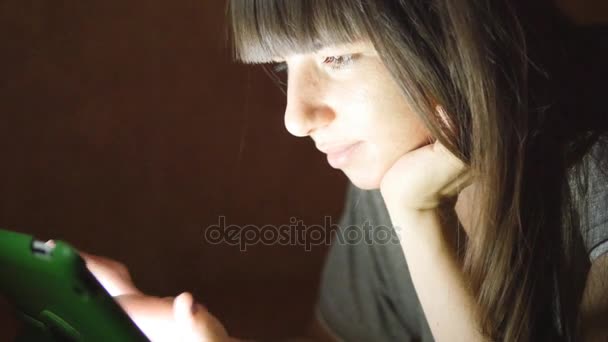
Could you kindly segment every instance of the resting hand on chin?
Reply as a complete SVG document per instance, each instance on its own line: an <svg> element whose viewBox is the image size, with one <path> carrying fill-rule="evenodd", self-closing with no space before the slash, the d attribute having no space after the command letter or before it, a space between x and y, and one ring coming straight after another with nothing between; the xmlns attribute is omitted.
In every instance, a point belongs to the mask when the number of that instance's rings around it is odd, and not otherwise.
<svg viewBox="0 0 608 342"><path fill-rule="evenodd" d="M397 215L404 212L422 212L437 209L446 201L455 198L461 190L470 183L470 173L468 167L448 150L438 141L437 141L407 153L398 159L385 174L381 182L380 189L391 216Z"/></svg>

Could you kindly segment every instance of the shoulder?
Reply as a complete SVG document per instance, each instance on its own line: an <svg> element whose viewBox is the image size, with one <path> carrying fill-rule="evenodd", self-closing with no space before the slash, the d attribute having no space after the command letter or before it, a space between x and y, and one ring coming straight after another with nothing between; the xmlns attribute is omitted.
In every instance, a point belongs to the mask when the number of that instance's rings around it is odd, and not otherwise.
<svg viewBox="0 0 608 342"><path fill-rule="evenodd" d="M596 141L569 175L570 187L573 201L579 217L579 222L583 239L585 243L591 262L608 251L608 137L603 136Z"/></svg>

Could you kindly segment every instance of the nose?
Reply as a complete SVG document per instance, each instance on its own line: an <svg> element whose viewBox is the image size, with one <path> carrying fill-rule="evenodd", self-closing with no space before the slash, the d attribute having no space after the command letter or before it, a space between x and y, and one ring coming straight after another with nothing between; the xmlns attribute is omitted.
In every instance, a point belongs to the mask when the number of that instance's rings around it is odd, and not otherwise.
<svg viewBox="0 0 608 342"><path fill-rule="evenodd" d="M335 118L335 113L325 102L323 95L325 90L326 82L318 75L314 65L308 65L305 63L299 63L290 67L289 71L287 95L287 105L285 110L284 121L285 126L289 133L298 137L310 136L312 132L322 127L329 125Z"/></svg>

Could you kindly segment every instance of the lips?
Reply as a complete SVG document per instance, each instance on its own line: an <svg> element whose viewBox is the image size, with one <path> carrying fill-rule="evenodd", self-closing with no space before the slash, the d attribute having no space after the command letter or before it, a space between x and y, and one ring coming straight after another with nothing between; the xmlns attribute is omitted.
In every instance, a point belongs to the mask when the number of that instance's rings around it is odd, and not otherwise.
<svg viewBox="0 0 608 342"><path fill-rule="evenodd" d="M317 147L320 151L326 154L337 154L343 152L347 150L354 145L358 143L359 142L351 142L353 143L332 144L327 144L321 145Z"/></svg>
<svg viewBox="0 0 608 342"><path fill-rule="evenodd" d="M335 145L323 145L319 146L319 150L327 154L327 158L328 162L332 167L337 169L345 167L349 162L352 158L352 156L361 144L361 140L357 142Z"/></svg>

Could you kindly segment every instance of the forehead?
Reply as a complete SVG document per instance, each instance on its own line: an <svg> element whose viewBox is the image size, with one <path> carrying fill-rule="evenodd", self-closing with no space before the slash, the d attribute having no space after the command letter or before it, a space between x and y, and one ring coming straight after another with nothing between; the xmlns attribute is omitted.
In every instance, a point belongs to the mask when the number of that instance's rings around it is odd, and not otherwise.
<svg viewBox="0 0 608 342"><path fill-rule="evenodd" d="M366 22L367 15L363 13L357 0L348 1L330 0L229 0L229 7L234 47L234 56L237 60L247 63L267 63L274 57L282 58L291 54L309 54L338 43L355 42L360 39L369 37Z"/></svg>

